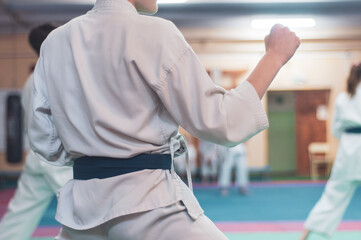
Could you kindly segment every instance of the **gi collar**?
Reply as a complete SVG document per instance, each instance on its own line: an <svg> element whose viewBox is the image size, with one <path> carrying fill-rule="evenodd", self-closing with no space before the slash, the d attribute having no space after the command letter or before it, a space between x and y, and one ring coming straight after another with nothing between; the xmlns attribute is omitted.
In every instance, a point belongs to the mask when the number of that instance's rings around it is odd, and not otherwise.
<svg viewBox="0 0 361 240"><path fill-rule="evenodd" d="M137 13L137 11L135 7L129 2L126 0L96 0L95 4L94 5L93 10L98 10L103 9L112 10L112 9L116 10L120 10L128 12L132 12Z"/></svg>

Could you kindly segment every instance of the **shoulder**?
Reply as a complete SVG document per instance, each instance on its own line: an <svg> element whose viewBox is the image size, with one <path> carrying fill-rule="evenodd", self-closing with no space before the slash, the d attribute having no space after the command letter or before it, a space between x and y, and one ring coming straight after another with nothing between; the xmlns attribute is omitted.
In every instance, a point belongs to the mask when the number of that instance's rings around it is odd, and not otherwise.
<svg viewBox="0 0 361 240"><path fill-rule="evenodd" d="M179 47L188 45L184 37L180 31L173 22L165 19L153 16L148 16L140 15L138 21L139 27L143 29L143 32L147 34L148 39L151 39L164 44L170 45L174 47Z"/></svg>
<svg viewBox="0 0 361 240"><path fill-rule="evenodd" d="M56 43L60 40L62 41L66 39L70 35L74 34L75 33L71 31L77 31L77 35L79 32L79 28L78 28L86 16L87 15L83 15L76 17L63 24L59 26L55 29L50 32L47 37L43 43L44 44L50 44L55 42ZM74 29L76 30L71 30Z"/></svg>
<svg viewBox="0 0 361 240"><path fill-rule="evenodd" d="M154 16L142 15L138 15L139 19L138 17L140 23L147 27L151 27L152 29L153 30L157 32L167 32L171 34L174 34L181 35L181 34L178 29L173 22L170 21L163 18L158 17Z"/></svg>
<svg viewBox="0 0 361 240"><path fill-rule="evenodd" d="M350 99L349 95L345 92L343 92L339 94L336 99L336 103L335 101L337 107L339 107L343 105L344 103L349 101Z"/></svg>
<svg viewBox="0 0 361 240"><path fill-rule="evenodd" d="M130 33L127 37L127 41L132 45L137 47L137 52L132 48L128 51L132 51L132 57L136 59L139 62L144 62L144 60L151 62L157 61L161 65L163 69L169 69L173 67L186 52L190 50L191 48L184 38L182 34L172 22L164 19L152 16L145 16L141 15L133 19L132 23L129 33Z"/></svg>
<svg viewBox="0 0 361 240"><path fill-rule="evenodd" d="M63 34L61 33L65 31L66 25L67 24L60 26L55 29L49 33L45 40L44 41L41 46L41 48L48 48L53 45L57 46L56 45L57 43L60 39Z"/></svg>

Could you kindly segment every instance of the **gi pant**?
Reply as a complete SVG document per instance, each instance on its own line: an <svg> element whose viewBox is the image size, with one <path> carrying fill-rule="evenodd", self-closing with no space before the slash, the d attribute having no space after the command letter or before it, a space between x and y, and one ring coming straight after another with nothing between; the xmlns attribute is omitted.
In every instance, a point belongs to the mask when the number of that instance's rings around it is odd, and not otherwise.
<svg viewBox="0 0 361 240"><path fill-rule="evenodd" d="M30 151L27 156L24 169L20 177L16 191L8 206L7 212L2 219L0 225L0 240L28 240L41 219L49 204L52 200L55 194L68 180L72 178L72 168L68 167L56 167L43 162L37 159L31 151Z"/></svg>
<svg viewBox="0 0 361 240"><path fill-rule="evenodd" d="M248 187L249 183L249 176L247 163L247 159L245 151L243 152L234 152L228 151L226 154L224 161L222 164L220 174L219 181L219 185L222 187L228 187L231 185L231 181L232 175L231 177L233 167L235 167L236 171L236 185L239 187Z"/></svg>
<svg viewBox="0 0 361 240"><path fill-rule="evenodd" d="M189 240L224 240L228 238L203 214L195 220L194 220L189 216L185 207L180 200L179 202L166 207L154 209L150 211L132 214L119 217L109 221L94 228L85 230L75 230L64 226L56 239L59 240L119 240Z"/></svg>
<svg viewBox="0 0 361 240"><path fill-rule="evenodd" d="M352 198L357 187L361 183L359 180L355 180L333 179L331 177L326 186L325 190L320 199L314 207L310 213L305 223L305 228L314 232L323 234L329 237L333 235L342 219L344 213Z"/></svg>
<svg viewBox="0 0 361 240"><path fill-rule="evenodd" d="M304 227L309 230L329 236L333 235L342 219L343 215L353 196L357 186L361 184L361 166L360 162L361 156L361 143L360 134L352 134L342 133L339 146L335 162L334 162L330 178L320 199L310 213L305 223Z"/></svg>

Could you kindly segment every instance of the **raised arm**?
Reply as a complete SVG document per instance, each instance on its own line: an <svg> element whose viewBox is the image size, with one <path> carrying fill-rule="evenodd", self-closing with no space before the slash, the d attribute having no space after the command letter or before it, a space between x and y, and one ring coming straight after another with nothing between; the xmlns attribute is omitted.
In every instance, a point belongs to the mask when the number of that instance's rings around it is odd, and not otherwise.
<svg viewBox="0 0 361 240"><path fill-rule="evenodd" d="M265 54L251 74L247 80L252 84L261 99L272 82L278 72L281 68L294 54L296 50L300 44L300 39L296 36L294 32L291 32L288 28L281 25L277 24L271 30L270 34L265 37L266 54Z"/></svg>
<svg viewBox="0 0 361 240"><path fill-rule="evenodd" d="M269 126L267 116L261 103L260 99L263 95L281 67L289 60L296 50L300 43L300 39L286 28L280 25L274 26L265 40L266 48L266 53L248 79L236 88L228 91L214 84L196 55L175 26L171 25L166 25L167 34L158 41L165 43L159 45L162 58L157 63L156 71L146 79L156 92L164 106L163 115L169 113L171 119L181 126L194 136L208 141L227 146L234 146L248 139ZM142 59L135 62L142 73L147 71L142 69L149 62L156 62L150 59L146 61ZM172 42L172 48L164 47L168 42Z"/></svg>

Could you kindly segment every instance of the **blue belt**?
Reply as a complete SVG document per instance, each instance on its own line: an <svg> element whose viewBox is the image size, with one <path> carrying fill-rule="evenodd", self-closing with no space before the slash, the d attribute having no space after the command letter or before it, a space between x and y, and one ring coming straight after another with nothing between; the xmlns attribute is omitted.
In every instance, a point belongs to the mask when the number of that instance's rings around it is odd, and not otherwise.
<svg viewBox="0 0 361 240"><path fill-rule="evenodd" d="M129 158L114 158L108 157L88 156L84 156L74 160L73 171L73 178L79 180L87 180L97 178L102 179L116 176L129 173L147 169L161 169L170 170L172 162L171 155L167 154L142 154Z"/></svg>
<svg viewBox="0 0 361 240"><path fill-rule="evenodd" d="M346 133L351 133L360 134L361 132L361 127L357 127L353 128L350 128L345 130Z"/></svg>

